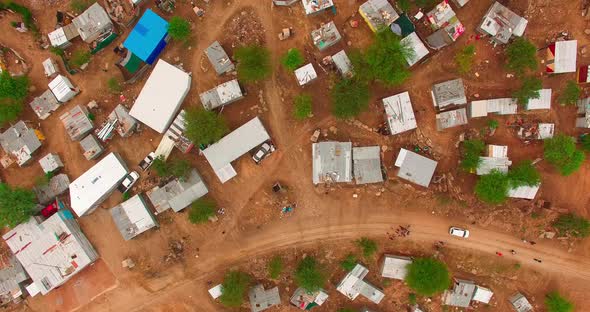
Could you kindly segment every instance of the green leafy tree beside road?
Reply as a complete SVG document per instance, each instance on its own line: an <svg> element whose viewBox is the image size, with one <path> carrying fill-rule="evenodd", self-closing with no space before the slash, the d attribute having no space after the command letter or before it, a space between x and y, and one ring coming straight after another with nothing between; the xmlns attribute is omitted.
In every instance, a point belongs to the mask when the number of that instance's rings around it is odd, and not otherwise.
<svg viewBox="0 0 590 312"><path fill-rule="evenodd" d="M405 280L409 287L418 294L424 296L432 296L442 292L450 286L451 282L450 275L447 266L442 262L433 258L416 258L412 263L407 266L407 274Z"/></svg>
<svg viewBox="0 0 590 312"><path fill-rule="evenodd" d="M297 285L302 288L309 292L314 292L318 290L323 287L325 283L327 278L325 273L320 265L315 258L308 256L299 262L294 274L294 279Z"/></svg>
<svg viewBox="0 0 590 312"><path fill-rule="evenodd" d="M537 50L536 46L526 39L522 37L518 37L510 44L508 46L506 50L507 61L507 69L514 71L518 75L523 75L528 70L536 70L538 66L536 56Z"/></svg>
<svg viewBox="0 0 590 312"><path fill-rule="evenodd" d="M246 292L252 278L247 274L243 272L239 271L229 271L225 276L222 285L222 294L219 299L222 304L228 307L238 307L242 305Z"/></svg>
<svg viewBox="0 0 590 312"><path fill-rule="evenodd" d="M563 176L567 176L577 171L585 160L585 154L576 148L574 138L561 134L545 140L544 145L544 158L557 169Z"/></svg>
<svg viewBox="0 0 590 312"><path fill-rule="evenodd" d="M208 145L216 142L229 132L229 130L225 122L221 116L214 112L205 110L201 108L190 108L186 110L185 116L186 127L185 134L187 138L197 145Z"/></svg>
<svg viewBox="0 0 590 312"><path fill-rule="evenodd" d="M270 52L264 47L256 45L252 45L250 46L246 46L240 47L235 50L234 56L237 61L237 70L239 79L245 82L254 82L266 79L271 73L272 69L270 59Z"/></svg>
<svg viewBox="0 0 590 312"><path fill-rule="evenodd" d="M28 221L33 214L33 209L37 206L36 196L32 191L20 188L12 188L8 185L4 183L0 183L0 223L4 226L14 227L21 223Z"/></svg>

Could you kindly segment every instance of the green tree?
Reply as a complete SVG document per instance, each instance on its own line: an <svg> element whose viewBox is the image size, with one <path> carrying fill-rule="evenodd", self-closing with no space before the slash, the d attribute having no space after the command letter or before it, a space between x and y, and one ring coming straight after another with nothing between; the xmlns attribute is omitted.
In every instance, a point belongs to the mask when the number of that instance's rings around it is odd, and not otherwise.
<svg viewBox="0 0 590 312"><path fill-rule="evenodd" d="M191 27L189 21L179 16L173 16L170 20L168 24L168 32L171 38L175 40L182 41L184 42L188 40L191 34Z"/></svg>
<svg viewBox="0 0 590 312"><path fill-rule="evenodd" d="M189 215L189 221L194 224L206 223L209 219L211 217L215 215L216 205L214 201L207 199L201 198L191 204Z"/></svg>
<svg viewBox="0 0 590 312"><path fill-rule="evenodd" d="M16 120L23 108L23 100L28 96L29 80L27 76L22 76L12 77L8 71L3 71L0 75L0 126L7 122Z"/></svg>
<svg viewBox="0 0 590 312"><path fill-rule="evenodd" d="M358 261L354 254L350 253L340 262L340 264L341 268L345 271L352 271L356 265Z"/></svg>
<svg viewBox="0 0 590 312"><path fill-rule="evenodd" d="M562 236L566 235L570 235L576 237L587 237L590 233L590 222L586 219L580 216L570 213L561 215L554 221L553 225L559 232Z"/></svg>
<svg viewBox="0 0 590 312"><path fill-rule="evenodd" d="M536 70L538 65L536 57L537 49L534 44L522 37L518 37L507 47L506 52L508 62L507 63L507 68L515 72L519 75L523 75L527 69Z"/></svg>
<svg viewBox="0 0 590 312"><path fill-rule="evenodd" d="M166 163L166 162L163 156L157 156L153 161L151 167L156 173L159 177L167 177L171 175L169 167Z"/></svg>
<svg viewBox="0 0 590 312"><path fill-rule="evenodd" d="M122 91L122 87L120 82L117 78L113 77L112 77L107 81L107 85L110 92L114 94L118 94Z"/></svg>
<svg viewBox="0 0 590 312"><path fill-rule="evenodd" d="M158 156L153 162L151 168L156 172L158 176L163 178L173 176L182 179L186 178L190 174L191 170L190 164L188 161L181 159L177 159L170 161L166 162L163 156Z"/></svg>
<svg viewBox="0 0 590 312"><path fill-rule="evenodd" d="M530 186L535 186L540 184L541 180L540 174L534 166L530 160L525 160L512 167L508 173L508 177L511 187Z"/></svg>
<svg viewBox="0 0 590 312"><path fill-rule="evenodd" d="M326 281L326 276L323 270L320 265L315 258L308 256L299 262L294 274L294 279L297 285L302 288L309 292L314 292L318 290L323 287Z"/></svg>
<svg viewBox="0 0 590 312"><path fill-rule="evenodd" d="M62 48L51 46L49 49L51 53L52 53L57 56L59 56L63 58L65 56L65 52Z"/></svg>
<svg viewBox="0 0 590 312"><path fill-rule="evenodd" d="M467 73L471 70L476 50L475 45L471 44L466 46L458 52L455 56L455 61L457 65L459 73L463 74Z"/></svg>
<svg viewBox="0 0 590 312"><path fill-rule="evenodd" d="M79 68L83 65L89 62L90 62L91 57L91 53L90 52L86 50L78 49L72 53L72 55L68 63L75 67Z"/></svg>
<svg viewBox="0 0 590 312"><path fill-rule="evenodd" d="M407 274L405 280L409 287L418 294L424 296L432 296L445 290L451 285L450 275L446 265L442 262L433 258L417 258L407 266Z"/></svg>
<svg viewBox="0 0 590 312"><path fill-rule="evenodd" d="M303 56L299 49L295 48L291 48L284 54L281 60L281 62L285 68L286 69L290 71L293 71L301 66L304 62L305 61Z"/></svg>
<svg viewBox="0 0 590 312"><path fill-rule="evenodd" d="M509 187L510 186L508 176L504 173L497 170L493 170L488 174L484 175L480 177L475 186L475 193L479 199L485 202L493 204L498 204L504 202L507 198Z"/></svg>
<svg viewBox="0 0 590 312"><path fill-rule="evenodd" d="M569 301L565 298L560 295L557 291L548 293L545 299L545 305L547 309L547 312L574 312L574 305Z"/></svg>
<svg viewBox="0 0 590 312"><path fill-rule="evenodd" d="M246 273L239 271L229 271L225 276L222 285L222 293L219 299L222 304L228 307L239 307L243 303L245 294L251 280L250 276Z"/></svg>
<svg viewBox="0 0 590 312"><path fill-rule="evenodd" d="M377 251L378 247L377 248L377 244L375 241L365 237L363 237L355 241L356 245L361 249L362 253L365 258L369 258L373 256Z"/></svg>
<svg viewBox="0 0 590 312"><path fill-rule="evenodd" d="M483 141L476 139L470 140L465 140L462 145L462 159L460 165L462 169L469 172L477 169L480 163L480 157L485 148L485 144Z"/></svg>
<svg viewBox="0 0 590 312"><path fill-rule="evenodd" d="M551 138L544 140L544 158L557 169L562 175L567 176L578 170L584 161L585 159L585 154L581 151L576 149L574 138L561 134Z"/></svg>
<svg viewBox="0 0 590 312"><path fill-rule="evenodd" d="M4 183L0 183L0 223L10 227L14 227L21 223L28 221L32 215L37 203L35 194L32 191L20 188L12 188L8 185Z"/></svg>
<svg viewBox="0 0 590 312"><path fill-rule="evenodd" d="M394 86L403 84L410 76L410 72L408 68L408 64L406 58L415 54L413 48L408 44L400 42L401 38L388 29L377 32L375 42L369 47L364 55L364 60L371 75L371 78L382 82L387 85Z"/></svg>
<svg viewBox="0 0 590 312"><path fill-rule="evenodd" d="M310 117L312 114L312 98L310 95L306 94L302 94L297 96L294 98L294 109L293 113L295 118L299 120L303 120Z"/></svg>
<svg viewBox="0 0 590 312"><path fill-rule="evenodd" d="M498 128L499 124L499 122L497 120L493 119L489 119L487 123L488 126L490 130L493 130Z"/></svg>
<svg viewBox="0 0 590 312"><path fill-rule="evenodd" d="M564 105L576 105L581 93L581 90L578 85L574 80L568 80L565 88L562 93L559 97L559 102Z"/></svg>
<svg viewBox="0 0 590 312"><path fill-rule="evenodd" d="M70 6L71 10L79 14L85 11L91 4L91 2L87 0L73 0L70 2Z"/></svg>
<svg viewBox="0 0 590 312"><path fill-rule="evenodd" d="M256 45L249 46L238 47L235 51L234 56L237 61L237 66L238 78L246 82L254 82L266 79L272 71L270 59L270 52L264 47Z"/></svg>
<svg viewBox="0 0 590 312"><path fill-rule="evenodd" d="M272 258L269 262L267 268L271 279L278 279L280 276L283 270L283 259L279 256L277 255Z"/></svg>
<svg viewBox="0 0 590 312"><path fill-rule="evenodd" d="M533 77L524 77L522 80L522 84L520 88L513 93L513 95L517 100L519 104L523 105L527 105L530 99L536 99L540 97L540 91L542 88L542 82L539 78Z"/></svg>
<svg viewBox="0 0 590 312"><path fill-rule="evenodd" d="M205 110L201 108L190 108L186 110L184 117L185 117L186 127L185 134L187 138L197 145L208 145L219 141L223 136L229 132L229 130L223 118L215 112Z"/></svg>
<svg viewBox="0 0 590 312"><path fill-rule="evenodd" d="M344 119L354 117L356 116L368 108L370 96L368 84L359 80L349 79L340 79L335 85L331 93L332 101L332 112L336 117Z"/></svg>

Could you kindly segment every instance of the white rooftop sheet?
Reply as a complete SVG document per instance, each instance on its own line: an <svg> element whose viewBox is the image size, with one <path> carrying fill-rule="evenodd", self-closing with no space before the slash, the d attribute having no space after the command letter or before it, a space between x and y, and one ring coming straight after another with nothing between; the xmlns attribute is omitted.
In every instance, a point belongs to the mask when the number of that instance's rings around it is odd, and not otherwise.
<svg viewBox="0 0 590 312"><path fill-rule="evenodd" d="M527 105L527 110L544 109L551 109L551 103L552 89L543 89L539 91L540 97L536 99L530 99Z"/></svg>
<svg viewBox="0 0 590 312"><path fill-rule="evenodd" d="M48 85L48 86L52 92L56 97L58 101L62 102L66 102L73 98L77 93L74 89L74 87L68 78L61 75L57 75Z"/></svg>
<svg viewBox="0 0 590 312"><path fill-rule="evenodd" d="M489 144L491 145L488 145L488 157L504 158L508 157L508 146L494 145Z"/></svg>
<svg viewBox="0 0 590 312"><path fill-rule="evenodd" d="M493 292L489 289L480 286L476 286L475 292L473 297L472 300L473 300L485 303L489 303L493 295Z"/></svg>
<svg viewBox="0 0 590 312"><path fill-rule="evenodd" d="M539 131L538 134L538 139L543 139L552 138L554 135L554 124L552 123L539 123L538 126Z"/></svg>
<svg viewBox="0 0 590 312"><path fill-rule="evenodd" d="M233 101L243 96L237 79L233 79L233 80L226 82L222 84L217 87L217 91L222 103L228 103Z"/></svg>
<svg viewBox="0 0 590 312"><path fill-rule="evenodd" d="M67 38L63 28L61 27L49 33L48 36L51 43L53 47L58 47L69 42L68 38Z"/></svg>
<svg viewBox="0 0 590 312"><path fill-rule="evenodd" d="M212 298L215 299L219 298L222 294L222 284L219 284L208 290L209 293Z"/></svg>
<svg viewBox="0 0 590 312"><path fill-rule="evenodd" d="M401 133L413 129L417 128L417 124L410 99L409 93L407 91L402 93L385 98L383 101L385 112L390 129L392 135Z"/></svg>
<svg viewBox="0 0 590 312"><path fill-rule="evenodd" d="M164 133L176 115L190 88L191 80L191 76L187 73L168 63L160 59L145 84L135 102L130 112L130 115L156 131L160 133Z"/></svg>
<svg viewBox="0 0 590 312"><path fill-rule="evenodd" d="M295 70L295 74L297 79L300 86L302 86L312 81L317 78L317 74L311 62L308 64L303 66Z"/></svg>
<svg viewBox="0 0 590 312"><path fill-rule="evenodd" d="M113 191L120 182L127 174L128 172L125 166L114 153L110 153L70 184L71 207L78 217L82 216L106 199L106 195Z"/></svg>
<svg viewBox="0 0 590 312"><path fill-rule="evenodd" d="M137 231L134 231L133 235L136 236L156 226L157 225L153 218L148 210L149 209L139 195L139 193L128 200L124 202L119 205L126 215L129 220L129 222L137 227ZM125 230L124 228L119 230Z"/></svg>
<svg viewBox="0 0 590 312"><path fill-rule="evenodd" d="M576 72L577 48L577 40L571 40L567 41L557 41L555 44L555 52L554 69L554 73L565 73Z"/></svg>
<svg viewBox="0 0 590 312"><path fill-rule="evenodd" d="M401 280L404 280L407 274L407 265L413 262L409 257L401 257L389 255L385 255L381 276L383 277Z"/></svg>
<svg viewBox="0 0 590 312"><path fill-rule="evenodd" d="M513 198L530 199L530 200L534 199L537 193L540 188L540 184L536 186L522 186L514 188L509 189L508 194L509 197Z"/></svg>
<svg viewBox="0 0 590 312"><path fill-rule="evenodd" d="M307 15L315 13L331 7L335 5L334 4L332 0L302 0L302 2L305 12Z"/></svg>
<svg viewBox="0 0 590 312"><path fill-rule="evenodd" d="M406 44L412 48L415 53L405 58L407 62L409 66L412 66L429 54L429 50L427 48L415 32L413 32L401 40L401 44Z"/></svg>
<svg viewBox="0 0 590 312"><path fill-rule="evenodd" d="M484 117L487 116L488 112L487 105L487 101L485 100L481 100L479 101L473 101L469 104L469 108L470 118Z"/></svg>
<svg viewBox="0 0 590 312"><path fill-rule="evenodd" d="M516 114L518 106L516 99L512 98L500 98L498 99L491 99L485 100L487 107L488 113L496 113L501 115Z"/></svg>
<svg viewBox="0 0 590 312"><path fill-rule="evenodd" d="M398 176L399 177L425 187L428 187L437 166L437 162L413 152L402 148L399 153L394 165L399 167Z"/></svg>

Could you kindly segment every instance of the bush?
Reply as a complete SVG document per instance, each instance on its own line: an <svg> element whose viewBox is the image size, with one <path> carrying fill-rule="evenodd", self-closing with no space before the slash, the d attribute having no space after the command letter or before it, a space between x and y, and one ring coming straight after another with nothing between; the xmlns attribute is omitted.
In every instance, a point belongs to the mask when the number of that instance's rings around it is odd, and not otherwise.
<svg viewBox="0 0 590 312"><path fill-rule="evenodd" d="M559 102L563 105L576 105L581 93L581 90L577 84L574 80L569 80L566 85L566 87L563 92L559 97Z"/></svg>
<svg viewBox="0 0 590 312"><path fill-rule="evenodd" d="M461 168L466 171L473 171L477 169L480 163L480 157L485 148L485 144L483 141L476 139L468 140L463 142L462 155L462 159L460 165Z"/></svg>
<svg viewBox="0 0 590 312"><path fill-rule="evenodd" d="M542 83L540 79L533 77L526 77L522 79L522 84L520 88L512 94L517 100L519 104L523 105L527 105L530 99L536 99L540 97L540 91L542 87Z"/></svg>
<svg viewBox="0 0 590 312"><path fill-rule="evenodd" d="M359 80L345 79L340 79L335 85L331 93L332 101L332 112L336 117L344 119L354 117L356 116L368 108L370 96L368 84Z"/></svg>
<svg viewBox="0 0 590 312"><path fill-rule="evenodd" d="M499 122L497 120L493 119L489 119L487 123L488 126L490 130L493 130L498 128L499 124Z"/></svg>
<svg viewBox="0 0 590 312"><path fill-rule="evenodd" d="M293 71L300 67L304 62L304 58L302 54L299 50L295 48L291 48L284 54L281 60L281 62L286 69L290 71Z"/></svg>
<svg viewBox="0 0 590 312"><path fill-rule="evenodd" d="M388 29L385 30L377 32L375 42L369 47L364 55L364 59L372 79L380 81L387 85L394 86L401 85L410 77L410 73L406 57L416 54L410 45L401 43L401 38L396 35ZM360 68L353 63L354 68Z"/></svg>
<svg viewBox="0 0 590 312"><path fill-rule="evenodd" d="M418 7L423 8L428 8L433 7L437 2L438 4L438 0L416 0L415 2Z"/></svg>
<svg viewBox="0 0 590 312"><path fill-rule="evenodd" d="M222 283L222 293L219 299L222 304L228 307L239 307L243 303L245 294L248 287L251 279L249 275L243 272L239 271L231 271L226 274Z"/></svg>
<svg viewBox="0 0 590 312"><path fill-rule="evenodd" d="M216 208L216 204L211 200L201 198L191 204L189 215L189 221L194 224L198 224L208 222L209 218L215 215Z"/></svg>
<svg viewBox="0 0 590 312"><path fill-rule="evenodd" d="M582 149L586 151L590 151L590 134L584 134L580 136L580 141Z"/></svg>
<svg viewBox="0 0 590 312"><path fill-rule="evenodd" d="M574 312L574 305L569 301L565 298L561 296L558 292L555 291L548 294L545 299L545 305L547 309L547 312Z"/></svg>
<svg viewBox="0 0 590 312"><path fill-rule="evenodd" d="M351 253L349 253L340 263L341 268L345 271L352 271L356 265L358 261L358 259Z"/></svg>
<svg viewBox="0 0 590 312"><path fill-rule="evenodd" d="M365 237L363 237L356 241L355 242L357 245L361 250L365 258L369 258L373 256L377 251L378 247L377 248L377 243L373 240L369 239Z"/></svg>
<svg viewBox="0 0 590 312"><path fill-rule="evenodd" d="M182 159L174 160L167 162L162 156L158 156L153 162L151 168L156 172L158 176L164 178L172 176L176 177L182 180L188 176L191 171L190 163L187 161Z"/></svg>
<svg viewBox="0 0 590 312"><path fill-rule="evenodd" d="M559 232L561 236L570 235L576 237L587 237L590 233L590 222L586 219L580 216L578 216L572 213L563 214L558 217L556 221L554 221L553 225Z"/></svg>
<svg viewBox="0 0 590 312"><path fill-rule="evenodd" d="M475 193L479 199L485 202L493 204L497 204L501 203L505 201L507 197L510 184L509 185L509 180L507 175L497 170L493 170L488 174L484 175L480 177L475 186Z"/></svg>
<svg viewBox="0 0 590 312"><path fill-rule="evenodd" d="M326 281L326 276L316 259L309 256L300 261L294 273L294 279L297 285L305 290L309 292L314 292L318 290L323 287Z"/></svg>
<svg viewBox="0 0 590 312"><path fill-rule="evenodd" d="M418 294L424 296L431 296L439 293L447 289L451 283L449 272L445 264L433 258L417 258L407 266L407 274L405 280L409 287L414 290Z"/></svg>
<svg viewBox="0 0 590 312"><path fill-rule="evenodd" d="M508 177L511 187L530 186L535 186L540 184L541 180L540 174L534 166L530 160L525 160L512 167L508 173Z"/></svg>
<svg viewBox="0 0 590 312"><path fill-rule="evenodd" d="M463 74L468 72L472 70L471 69L476 50L474 45L471 44L466 46L455 55L455 61L457 65L459 73Z"/></svg>
<svg viewBox="0 0 590 312"><path fill-rule="evenodd" d="M238 63L237 66L238 78L246 82L254 82L266 79L270 75L271 71L270 53L266 48L255 45L247 46L240 47L235 50L234 56Z"/></svg>
<svg viewBox="0 0 590 312"><path fill-rule="evenodd" d="M194 143L198 145L208 145L219 141L223 136L229 132L229 130L225 122L221 116L214 112L205 110L201 108L190 108L186 110L185 115L186 128L185 133L186 137Z"/></svg>
<svg viewBox="0 0 590 312"><path fill-rule="evenodd" d="M32 191L19 188L12 188L8 185L4 183L0 183L0 225L5 226L14 227L21 223L28 221L33 214L33 210L37 204L36 196Z"/></svg>
<svg viewBox="0 0 590 312"><path fill-rule="evenodd" d="M27 76L12 77L8 71L3 71L0 75L0 126L7 122L16 120L23 108L23 102L28 94L29 80Z"/></svg>
<svg viewBox="0 0 590 312"><path fill-rule="evenodd" d="M397 3L399 7L399 8L402 12L406 12L410 10L411 6L410 0L398 0Z"/></svg>
<svg viewBox="0 0 590 312"><path fill-rule="evenodd" d="M268 265L268 269L269 275L271 279L278 279L280 276L283 270L283 259L279 256L275 256L269 261Z"/></svg>
<svg viewBox="0 0 590 312"><path fill-rule="evenodd" d="M527 69L533 70L537 70L537 61L536 57L537 49L534 44L522 37L518 37L507 47L506 52L507 57L508 61L507 65L508 69L513 71L519 75L523 75Z"/></svg>
<svg viewBox="0 0 590 312"><path fill-rule="evenodd" d="M61 48L52 46L48 49L50 49L50 52L57 56L64 57L65 55L65 51Z"/></svg>
<svg viewBox="0 0 590 312"><path fill-rule="evenodd" d="M91 57L91 53L88 51L79 49L73 52L71 57L68 63L75 67L79 68L83 65L89 62L90 62Z"/></svg>
<svg viewBox="0 0 590 312"><path fill-rule="evenodd" d="M122 87L119 80L117 78L113 77L107 81L108 88L110 92L114 94L118 94L122 91Z"/></svg>
<svg viewBox="0 0 590 312"><path fill-rule="evenodd" d="M171 38L175 40L182 41L187 41L191 34L191 27L189 21L181 17L177 16L173 16L170 20L168 24L168 32Z"/></svg>
<svg viewBox="0 0 590 312"><path fill-rule="evenodd" d="M417 297L415 293L409 293L408 297L408 301L410 305L416 305L417 303Z"/></svg>
<svg viewBox="0 0 590 312"><path fill-rule="evenodd" d="M573 138L562 134L545 140L544 145L544 158L551 164L558 169L561 175L567 176L578 170L584 161L585 160L585 156L583 152L576 149L575 143Z"/></svg>
<svg viewBox="0 0 590 312"><path fill-rule="evenodd" d="M294 99L294 109L293 113L295 118L299 120L303 120L310 117L312 114L312 97L306 94L302 94L297 96Z"/></svg>
<svg viewBox="0 0 590 312"><path fill-rule="evenodd" d="M71 10L79 14L83 12L88 8L89 8L91 4L90 1L86 0L73 0L70 2L70 6Z"/></svg>

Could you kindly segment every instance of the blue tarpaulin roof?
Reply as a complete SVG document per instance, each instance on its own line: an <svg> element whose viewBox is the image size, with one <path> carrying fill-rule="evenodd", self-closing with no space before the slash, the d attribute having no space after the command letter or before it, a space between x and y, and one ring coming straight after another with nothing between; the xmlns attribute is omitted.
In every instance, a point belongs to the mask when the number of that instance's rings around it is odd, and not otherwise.
<svg viewBox="0 0 590 312"><path fill-rule="evenodd" d="M123 44L124 47L137 56L146 63L151 64L157 59L157 57L164 48L166 44L166 40L168 33L168 22L154 12L149 8L143 15L133 29Z"/></svg>

